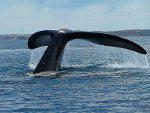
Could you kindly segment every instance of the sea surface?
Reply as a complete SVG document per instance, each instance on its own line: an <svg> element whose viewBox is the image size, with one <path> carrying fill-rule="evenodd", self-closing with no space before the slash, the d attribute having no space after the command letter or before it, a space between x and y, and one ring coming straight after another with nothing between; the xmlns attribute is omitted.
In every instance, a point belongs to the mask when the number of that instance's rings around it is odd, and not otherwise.
<svg viewBox="0 0 150 113"><path fill-rule="evenodd" d="M15 112L35 113L40 112L48 113L53 112L53 113L70 112L82 112L89 113L93 112L110 113L150 113L150 69L149 65L150 61L150 36L144 36L140 37L128 37L128 39L133 41L145 48L148 53L147 55L142 55L132 51L124 49L118 48L108 47L94 44L81 40L75 40L67 44L64 55L62 60L62 64L60 72L56 74L52 73L48 73L32 74L33 71L40 59L46 47L42 47L34 50L29 50L27 46L27 39L0 39L0 113Z"/></svg>

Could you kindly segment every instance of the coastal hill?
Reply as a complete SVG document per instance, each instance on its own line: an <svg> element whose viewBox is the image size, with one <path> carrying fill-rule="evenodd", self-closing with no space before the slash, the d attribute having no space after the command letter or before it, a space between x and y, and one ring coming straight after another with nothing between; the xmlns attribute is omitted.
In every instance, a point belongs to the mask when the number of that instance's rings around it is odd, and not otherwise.
<svg viewBox="0 0 150 113"><path fill-rule="evenodd" d="M18 39L27 39L32 35L30 34L7 34L5 35L0 35L0 39L13 39L11 38Z"/></svg>
<svg viewBox="0 0 150 113"><path fill-rule="evenodd" d="M114 35L123 36L150 36L150 30L146 29L148 30L126 30L112 31L106 32L104 33L109 33Z"/></svg>
<svg viewBox="0 0 150 113"><path fill-rule="evenodd" d="M104 31L94 31L97 32L105 33L121 36L150 36L150 29L145 29L147 30L126 30L112 31L102 32ZM0 35L0 39L7 39L11 38L20 39L27 39L32 35L30 34L7 34L5 35Z"/></svg>

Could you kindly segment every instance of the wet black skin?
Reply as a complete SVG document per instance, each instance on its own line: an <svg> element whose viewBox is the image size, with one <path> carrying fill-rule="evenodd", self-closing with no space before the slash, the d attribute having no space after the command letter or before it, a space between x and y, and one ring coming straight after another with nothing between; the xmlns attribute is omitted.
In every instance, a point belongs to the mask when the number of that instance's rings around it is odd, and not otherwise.
<svg viewBox="0 0 150 113"><path fill-rule="evenodd" d="M64 29L62 29L58 31L54 30L46 30L37 32L32 35L31 36L28 41L28 46L30 49L34 49L38 47L44 46L48 46L42 57L35 70L34 69L34 73L44 72L47 71L51 71L55 72L59 71L61 64L61 62L64 51L66 45L70 40L77 39L81 39L89 41L93 43L94 43L106 46L117 47L128 49L139 53L142 54L147 54L147 53L142 47L135 43L126 39L122 38L118 36L108 34L91 32L75 31L68 30Z"/></svg>

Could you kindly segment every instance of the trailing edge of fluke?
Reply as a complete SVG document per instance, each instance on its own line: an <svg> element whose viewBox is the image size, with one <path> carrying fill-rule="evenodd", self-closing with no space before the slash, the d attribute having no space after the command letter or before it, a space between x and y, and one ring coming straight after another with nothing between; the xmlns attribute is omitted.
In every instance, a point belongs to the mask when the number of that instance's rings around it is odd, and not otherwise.
<svg viewBox="0 0 150 113"><path fill-rule="evenodd" d="M141 54L147 54L147 52L142 47L135 43L126 39L122 38L118 36L108 34L92 32L77 31L73 31L64 29L62 29L58 31L56 30L46 30L37 32L32 35L31 36L28 41L28 45L29 49L34 49L43 46L48 46L40 61L34 71L34 73L37 73L47 71L57 71L59 70L61 65L61 61L66 44L70 41L74 39L81 39L89 41L93 43L102 45L107 46L123 48L131 50L137 52Z"/></svg>

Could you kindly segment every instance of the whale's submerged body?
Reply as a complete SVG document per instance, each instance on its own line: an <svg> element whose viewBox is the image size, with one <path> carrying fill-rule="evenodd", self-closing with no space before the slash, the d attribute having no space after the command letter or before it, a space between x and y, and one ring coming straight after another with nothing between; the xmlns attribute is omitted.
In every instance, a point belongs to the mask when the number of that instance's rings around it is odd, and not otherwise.
<svg viewBox="0 0 150 113"><path fill-rule="evenodd" d="M28 45L29 49L34 49L43 46L48 46L41 59L34 71L34 73L36 73L48 71L57 71L60 69L61 63L62 58L66 44L70 41L76 39L81 39L89 41L93 43L94 43L106 46L117 47L128 49L142 54L147 54L147 53L142 47L135 43L126 39L122 38L118 36L108 34L92 32L74 31L63 29L62 29L58 31L56 30L46 30L37 32L32 35L31 36L28 41Z"/></svg>

